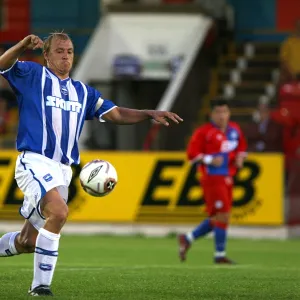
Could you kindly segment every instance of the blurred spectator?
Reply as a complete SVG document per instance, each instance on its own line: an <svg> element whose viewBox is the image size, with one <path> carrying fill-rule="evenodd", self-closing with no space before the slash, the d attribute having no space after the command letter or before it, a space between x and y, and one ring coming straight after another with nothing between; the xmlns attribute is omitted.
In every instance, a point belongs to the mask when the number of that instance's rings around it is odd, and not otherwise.
<svg viewBox="0 0 300 300"><path fill-rule="evenodd" d="M10 88L8 83L4 77L0 76L0 90L7 89L9 89ZM0 56L5 52L5 48L4 47L0 45Z"/></svg>
<svg viewBox="0 0 300 300"><path fill-rule="evenodd" d="M283 148L282 127L270 118L270 109L268 103L260 103L256 111L253 116L253 121L245 127L244 132L248 141L248 148L249 152L282 152Z"/></svg>
<svg viewBox="0 0 300 300"><path fill-rule="evenodd" d="M7 107L7 103L6 99L0 97L0 135L2 135L8 133L9 127L9 113Z"/></svg>
<svg viewBox="0 0 300 300"><path fill-rule="evenodd" d="M4 77L0 76L0 148L13 148L15 143L16 128L18 123L18 114L16 109L17 103L15 95L12 90L8 83ZM5 51L5 47L0 45L0 57Z"/></svg>
<svg viewBox="0 0 300 300"><path fill-rule="evenodd" d="M18 107L17 106L16 98L13 92L6 79L2 76L0 76L0 98L4 98L7 102L8 108L14 107ZM5 52L5 48L4 47L0 45L0 56Z"/></svg>
<svg viewBox="0 0 300 300"><path fill-rule="evenodd" d="M285 103L278 109L272 112L272 119L274 120L283 126L283 140L284 150L286 157L286 162L297 157L299 160L300 156L300 124L299 107L294 106L290 106L290 103ZM289 165L287 162L287 166Z"/></svg>
<svg viewBox="0 0 300 300"><path fill-rule="evenodd" d="M285 82L295 80L300 80L300 18L296 22L295 33L286 39L283 43L281 47L280 53L281 71L281 82Z"/></svg>

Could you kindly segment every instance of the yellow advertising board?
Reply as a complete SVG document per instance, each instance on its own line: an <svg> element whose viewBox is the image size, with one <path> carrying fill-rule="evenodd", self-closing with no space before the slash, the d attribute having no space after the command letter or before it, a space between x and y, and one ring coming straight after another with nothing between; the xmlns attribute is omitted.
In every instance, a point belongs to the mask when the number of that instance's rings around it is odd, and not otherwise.
<svg viewBox="0 0 300 300"><path fill-rule="evenodd" d="M186 160L184 152L81 152L81 166L73 167L73 180L70 186L69 195L69 205L70 211L69 220L78 221L125 222L156 223L197 223L205 217L204 201L198 175ZM244 167L238 174L235 180L234 200L231 223L243 225L279 225L284 223L283 180L283 157L279 154L251 154L247 160ZM103 159L112 163L117 169L119 180L115 190L108 196L101 198L95 198L85 193L80 186L78 175L81 167L86 163L97 158ZM17 153L2 151L0 155L0 219L16 219L18 209L22 202L22 194L17 187L13 177Z"/></svg>

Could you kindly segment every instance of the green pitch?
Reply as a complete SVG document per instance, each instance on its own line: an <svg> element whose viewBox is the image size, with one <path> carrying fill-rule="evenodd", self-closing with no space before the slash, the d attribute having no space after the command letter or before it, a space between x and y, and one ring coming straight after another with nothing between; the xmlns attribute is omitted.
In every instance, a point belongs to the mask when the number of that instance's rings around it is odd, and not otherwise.
<svg viewBox="0 0 300 300"><path fill-rule="evenodd" d="M55 274L52 289L56 299L77 299L146 300L178 299L182 300L201 299L226 300L243 299L248 300L287 299L292 300L300 299L300 240L288 241L271 241L229 240L228 255L240 264L233 266L213 266L212 261L213 241L209 239L200 240L193 245L190 252L186 263L180 263L177 258L177 243L175 238L110 237L96 236L63 236L61 240L58 263ZM32 278L32 255L23 255L10 258L0 258L0 299L26 299L26 293Z"/></svg>

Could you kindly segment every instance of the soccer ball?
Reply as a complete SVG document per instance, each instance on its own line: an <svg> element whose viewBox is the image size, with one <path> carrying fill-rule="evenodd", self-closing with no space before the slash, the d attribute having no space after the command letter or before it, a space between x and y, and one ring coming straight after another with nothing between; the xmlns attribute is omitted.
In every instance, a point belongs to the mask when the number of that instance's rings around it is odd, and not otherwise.
<svg viewBox="0 0 300 300"><path fill-rule="evenodd" d="M108 162L104 160L93 160L85 165L82 169L79 176L81 185L84 191L93 196L98 197L102 197L110 193L114 188L117 183L118 177L117 179L117 174L116 170L113 165Z"/></svg>

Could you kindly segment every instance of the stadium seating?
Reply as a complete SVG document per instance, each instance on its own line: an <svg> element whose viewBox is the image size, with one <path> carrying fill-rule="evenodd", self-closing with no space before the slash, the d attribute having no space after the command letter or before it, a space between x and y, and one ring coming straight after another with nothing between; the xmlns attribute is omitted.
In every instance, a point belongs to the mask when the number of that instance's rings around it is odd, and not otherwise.
<svg viewBox="0 0 300 300"><path fill-rule="evenodd" d="M257 106L259 99L263 96L269 100L272 106L276 106L276 85L279 75L279 64L278 59L279 47L278 43L261 43L229 44L224 52L219 58L219 63L216 71L215 88L215 95L211 95L211 99L217 95L222 95L229 99L231 104L235 108L233 111L233 119L237 121L249 121L253 110Z"/></svg>

